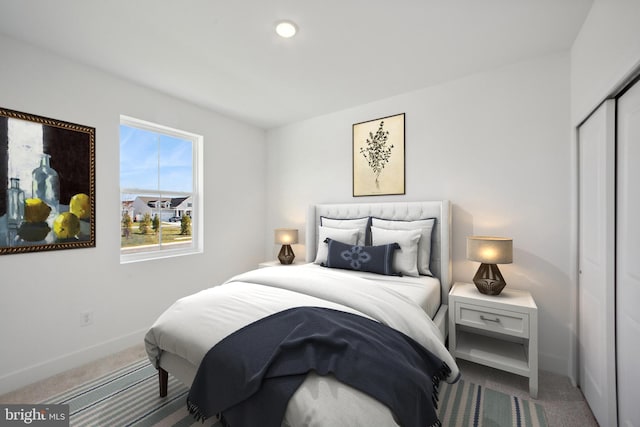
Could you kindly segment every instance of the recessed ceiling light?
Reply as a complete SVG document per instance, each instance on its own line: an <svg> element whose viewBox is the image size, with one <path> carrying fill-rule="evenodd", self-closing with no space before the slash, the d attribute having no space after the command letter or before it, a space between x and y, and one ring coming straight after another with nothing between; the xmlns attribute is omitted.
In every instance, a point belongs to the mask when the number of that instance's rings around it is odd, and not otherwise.
<svg viewBox="0 0 640 427"><path fill-rule="evenodd" d="M290 38L294 36L297 32L297 28L295 24L289 21L280 21L276 26L276 33L280 36L284 38Z"/></svg>

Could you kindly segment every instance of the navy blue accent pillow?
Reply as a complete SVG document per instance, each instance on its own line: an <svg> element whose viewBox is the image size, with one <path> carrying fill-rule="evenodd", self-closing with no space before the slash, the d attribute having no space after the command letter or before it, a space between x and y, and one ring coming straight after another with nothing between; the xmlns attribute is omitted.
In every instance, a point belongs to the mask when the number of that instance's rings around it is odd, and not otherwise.
<svg viewBox="0 0 640 427"><path fill-rule="evenodd" d="M328 238L324 240L328 247L328 252L327 261L321 265L331 268L338 268L359 271L363 271L386 275L402 275L392 270L393 258L395 251L401 249L398 243L375 246L365 246L351 245Z"/></svg>

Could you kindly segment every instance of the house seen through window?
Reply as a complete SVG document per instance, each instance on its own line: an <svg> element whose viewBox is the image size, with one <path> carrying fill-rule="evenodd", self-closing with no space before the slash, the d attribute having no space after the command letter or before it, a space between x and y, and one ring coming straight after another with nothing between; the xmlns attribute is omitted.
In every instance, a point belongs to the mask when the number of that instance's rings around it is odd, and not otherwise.
<svg viewBox="0 0 640 427"><path fill-rule="evenodd" d="M122 116L120 127L120 204L121 263L198 252L202 252L202 216L200 194L202 184L200 158L202 136L131 118Z"/></svg>

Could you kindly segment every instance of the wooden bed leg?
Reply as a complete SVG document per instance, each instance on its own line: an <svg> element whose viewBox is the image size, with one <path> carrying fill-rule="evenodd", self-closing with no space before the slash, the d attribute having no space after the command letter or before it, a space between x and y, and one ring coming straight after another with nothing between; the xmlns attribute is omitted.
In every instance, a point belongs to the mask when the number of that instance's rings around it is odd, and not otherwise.
<svg viewBox="0 0 640 427"><path fill-rule="evenodd" d="M161 368L158 368L159 390L160 397L166 397L168 392L168 372Z"/></svg>

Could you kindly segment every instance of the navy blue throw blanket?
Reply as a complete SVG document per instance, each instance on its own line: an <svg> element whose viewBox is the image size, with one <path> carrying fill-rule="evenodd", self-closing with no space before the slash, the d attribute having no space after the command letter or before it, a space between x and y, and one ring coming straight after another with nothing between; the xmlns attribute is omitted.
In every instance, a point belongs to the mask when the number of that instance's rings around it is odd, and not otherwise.
<svg viewBox="0 0 640 427"><path fill-rule="evenodd" d="M315 371L320 375L332 374L343 383L368 394L389 407L399 424L404 427L440 426L436 412L438 384L451 372L446 364L408 336L378 322L353 314L327 308L301 307L286 310L261 319L231 334L210 349L201 362L187 399L189 411L198 419L203 420L214 415L220 416L224 425L232 427L280 427L290 398L304 380L309 371Z"/></svg>

